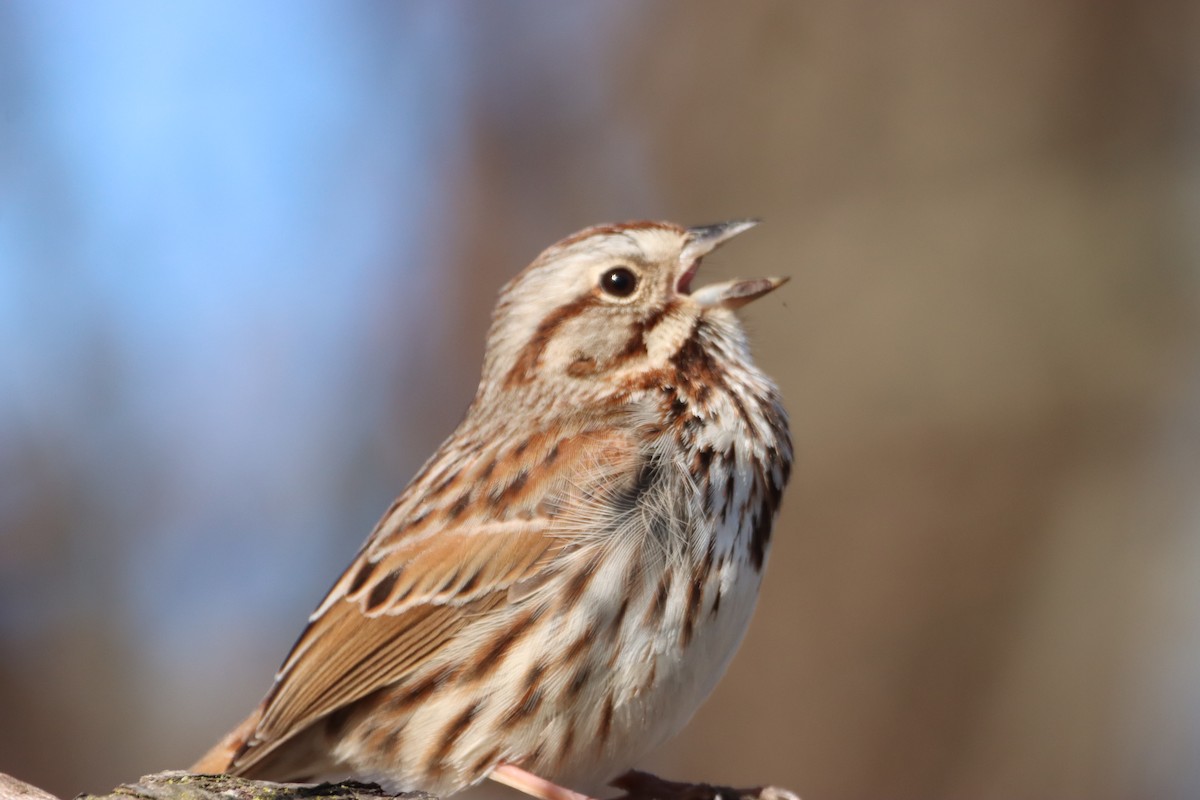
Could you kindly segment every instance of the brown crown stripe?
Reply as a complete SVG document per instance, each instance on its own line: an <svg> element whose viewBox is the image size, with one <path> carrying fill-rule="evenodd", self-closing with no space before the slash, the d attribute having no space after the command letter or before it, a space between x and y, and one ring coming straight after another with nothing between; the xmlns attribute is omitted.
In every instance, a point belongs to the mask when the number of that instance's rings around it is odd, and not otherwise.
<svg viewBox="0 0 1200 800"><path fill-rule="evenodd" d="M682 227L668 222L645 220L635 220L619 223L593 226L580 231L565 238L553 245L552 249L561 250L595 236L620 234L632 230L638 230L659 229L683 234L686 230Z"/></svg>
<svg viewBox="0 0 1200 800"><path fill-rule="evenodd" d="M506 389L531 381L542 356L558 329L571 319L579 315L596 302L595 296L589 291L552 312L540 323L533 335L520 352L513 366L503 381Z"/></svg>

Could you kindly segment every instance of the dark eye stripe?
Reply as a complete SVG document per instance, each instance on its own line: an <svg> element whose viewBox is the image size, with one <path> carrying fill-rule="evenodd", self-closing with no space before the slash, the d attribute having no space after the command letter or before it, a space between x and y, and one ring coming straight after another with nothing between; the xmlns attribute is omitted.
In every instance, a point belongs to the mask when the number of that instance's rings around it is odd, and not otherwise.
<svg viewBox="0 0 1200 800"><path fill-rule="evenodd" d="M510 372L505 376L504 383L510 387L532 380L535 371L542 355L552 338L563 325L571 319L583 313L589 307L598 302L594 292L589 290L579 297L547 315L542 321L528 343L523 348Z"/></svg>

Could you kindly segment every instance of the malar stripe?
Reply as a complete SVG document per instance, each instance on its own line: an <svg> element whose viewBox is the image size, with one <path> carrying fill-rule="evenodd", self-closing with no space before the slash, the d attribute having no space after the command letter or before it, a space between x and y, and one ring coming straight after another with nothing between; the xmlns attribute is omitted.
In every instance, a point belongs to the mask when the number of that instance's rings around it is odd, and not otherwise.
<svg viewBox="0 0 1200 800"><path fill-rule="evenodd" d="M612 365L617 366L634 359L646 356L648 352L648 340L651 333L679 304L672 300L665 305L650 312L644 319L638 320L633 323L630 337L620 351L612 358Z"/></svg>
<svg viewBox="0 0 1200 800"><path fill-rule="evenodd" d="M679 306L678 301L671 299L662 306L652 311L645 319L641 321L641 326L643 335L648 336L659 324L676 310Z"/></svg>
<svg viewBox="0 0 1200 800"><path fill-rule="evenodd" d="M640 325L635 324L631 334L622 349L615 354L611 361L614 367L636 358L647 356L647 348L644 331Z"/></svg>

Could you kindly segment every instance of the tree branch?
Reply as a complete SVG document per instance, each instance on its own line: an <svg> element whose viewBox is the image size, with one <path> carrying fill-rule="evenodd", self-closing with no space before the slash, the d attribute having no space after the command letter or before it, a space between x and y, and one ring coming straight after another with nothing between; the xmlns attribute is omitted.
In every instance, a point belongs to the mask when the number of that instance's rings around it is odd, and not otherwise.
<svg viewBox="0 0 1200 800"><path fill-rule="evenodd" d="M420 792L391 795L376 785L350 781L341 783L305 784L292 784L257 781L224 775L197 775L182 771L169 771L142 777L137 782L120 785L107 794L82 794L76 800L389 800L396 797L408 800L439 800L432 795ZM0 773L0 800L58 800L45 791Z"/></svg>

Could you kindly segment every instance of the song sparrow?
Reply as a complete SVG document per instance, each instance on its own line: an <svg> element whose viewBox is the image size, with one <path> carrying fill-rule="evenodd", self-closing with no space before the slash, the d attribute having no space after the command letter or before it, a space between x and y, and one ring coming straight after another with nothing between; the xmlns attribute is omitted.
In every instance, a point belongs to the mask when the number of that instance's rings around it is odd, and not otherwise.
<svg viewBox="0 0 1200 800"><path fill-rule="evenodd" d="M197 772L226 772L263 779L298 781L347 776L379 782L392 790L457 791L488 777L543 798L578 797L554 782L587 787L612 776L682 727L714 686L743 636L756 600L773 524L793 453L777 388L753 363L734 309L779 287L785 278L735 280L692 290L701 257L756 223L737 221L688 229L662 222L637 222L588 228L550 247L503 289L492 321L480 385L465 418L387 511L352 563L313 614L258 709L192 768Z"/></svg>

